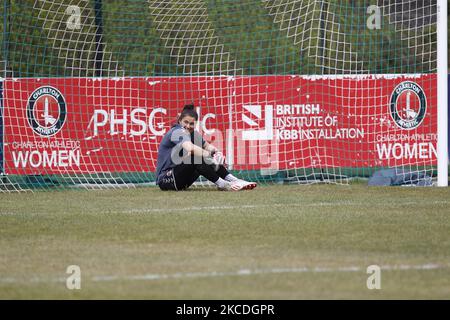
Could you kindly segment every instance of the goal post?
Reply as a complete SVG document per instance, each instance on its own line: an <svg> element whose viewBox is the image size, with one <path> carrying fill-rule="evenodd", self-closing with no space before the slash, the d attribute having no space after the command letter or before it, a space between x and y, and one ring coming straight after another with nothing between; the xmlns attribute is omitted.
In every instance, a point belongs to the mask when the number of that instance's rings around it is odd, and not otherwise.
<svg viewBox="0 0 450 320"><path fill-rule="evenodd" d="M239 177L264 183L291 184L329 183L346 184L353 179L367 178L381 169L389 169L403 176L406 184L448 186L448 110L447 3L442 0L247 0L66 0L33 0L15 1L5 0L1 7L0 102L0 190L6 191L39 188L116 188L154 185L158 145L185 104L194 103L199 114L197 130L226 154L230 170ZM196 185L209 185L200 178Z"/></svg>
<svg viewBox="0 0 450 320"><path fill-rule="evenodd" d="M437 93L438 97L438 139L437 143L438 155L437 154L438 160L437 166L438 170L438 175L437 186L444 187L448 186L448 163L449 159L448 140L449 129L448 128L448 48L448 24L447 1L443 0L438 0L438 7L437 33L438 51L438 57L437 55L438 64L437 68L438 72L438 89Z"/></svg>

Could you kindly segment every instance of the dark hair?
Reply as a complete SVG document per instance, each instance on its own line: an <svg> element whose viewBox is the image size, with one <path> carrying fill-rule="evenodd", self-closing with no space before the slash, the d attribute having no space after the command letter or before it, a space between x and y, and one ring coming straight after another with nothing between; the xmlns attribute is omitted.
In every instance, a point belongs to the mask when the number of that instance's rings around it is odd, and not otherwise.
<svg viewBox="0 0 450 320"><path fill-rule="evenodd" d="M195 110L195 108L194 104L187 104L189 105L185 105L181 113L178 118L178 121L181 121L184 117L188 116L193 117L197 122L198 118L198 114Z"/></svg>

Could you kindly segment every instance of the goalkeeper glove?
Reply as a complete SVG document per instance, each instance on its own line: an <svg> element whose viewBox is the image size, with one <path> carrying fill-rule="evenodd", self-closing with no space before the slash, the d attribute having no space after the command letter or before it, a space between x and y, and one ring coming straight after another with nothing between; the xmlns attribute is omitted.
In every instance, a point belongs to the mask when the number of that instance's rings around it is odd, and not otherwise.
<svg viewBox="0 0 450 320"><path fill-rule="evenodd" d="M213 159L220 165L225 165L225 161L226 161L225 157L222 152L215 152L213 156Z"/></svg>
<svg viewBox="0 0 450 320"><path fill-rule="evenodd" d="M208 165L213 165L215 171L218 171L221 165L225 165L225 157L222 152L214 151L212 153L211 151L211 156L205 158L205 163L210 164Z"/></svg>

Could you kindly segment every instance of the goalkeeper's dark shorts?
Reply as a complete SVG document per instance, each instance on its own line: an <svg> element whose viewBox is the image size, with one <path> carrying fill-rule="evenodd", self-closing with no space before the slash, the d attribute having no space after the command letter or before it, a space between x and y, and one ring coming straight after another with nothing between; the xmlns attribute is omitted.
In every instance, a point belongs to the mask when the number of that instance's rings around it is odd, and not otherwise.
<svg viewBox="0 0 450 320"><path fill-rule="evenodd" d="M194 165L192 164L180 164L168 170L161 173L159 179L158 178L160 190L184 190L191 186L199 177L201 175L213 183L217 181L220 177L224 178L225 176L229 174L225 167L221 166L219 168L216 172L211 165L203 163Z"/></svg>
<svg viewBox="0 0 450 320"><path fill-rule="evenodd" d="M194 166L189 164L181 164L162 173L160 179L159 186L161 190L182 190L186 189L190 186L197 180L200 175L198 171L196 171Z"/></svg>

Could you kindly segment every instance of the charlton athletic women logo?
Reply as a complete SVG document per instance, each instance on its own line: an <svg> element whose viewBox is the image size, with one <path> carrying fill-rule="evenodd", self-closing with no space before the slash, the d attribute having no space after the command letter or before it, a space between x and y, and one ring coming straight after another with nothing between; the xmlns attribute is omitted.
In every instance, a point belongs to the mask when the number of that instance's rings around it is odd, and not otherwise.
<svg viewBox="0 0 450 320"><path fill-rule="evenodd" d="M64 98L60 91L50 86L45 86L37 89L32 93L28 100L27 111L27 116L29 124L33 130L33 131L42 136L52 136L59 132L65 123L66 117L66 103Z"/></svg>
<svg viewBox="0 0 450 320"><path fill-rule="evenodd" d="M391 97L390 108L391 116L397 126L403 129L409 130L417 128L422 122L425 116L427 106L427 102L425 94L422 88L416 83L410 81L406 81L399 84L394 90Z"/></svg>

